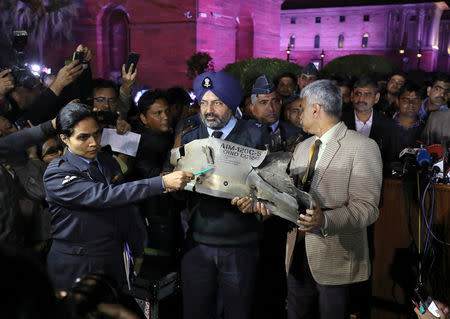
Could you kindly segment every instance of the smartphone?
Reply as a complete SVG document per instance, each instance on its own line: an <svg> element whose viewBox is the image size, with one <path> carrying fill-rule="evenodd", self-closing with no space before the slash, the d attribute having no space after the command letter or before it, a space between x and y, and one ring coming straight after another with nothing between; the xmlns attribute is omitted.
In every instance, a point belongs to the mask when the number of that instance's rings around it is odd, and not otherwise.
<svg viewBox="0 0 450 319"><path fill-rule="evenodd" d="M75 51L73 55L72 61L73 60L77 60L80 62L78 63L83 63L85 55L86 54L82 51Z"/></svg>
<svg viewBox="0 0 450 319"><path fill-rule="evenodd" d="M132 63L133 64L134 64L132 72L133 73L135 72L137 64L139 60L140 56L140 54L132 52L131 51L128 55L127 60L125 66L125 70L127 74Z"/></svg>

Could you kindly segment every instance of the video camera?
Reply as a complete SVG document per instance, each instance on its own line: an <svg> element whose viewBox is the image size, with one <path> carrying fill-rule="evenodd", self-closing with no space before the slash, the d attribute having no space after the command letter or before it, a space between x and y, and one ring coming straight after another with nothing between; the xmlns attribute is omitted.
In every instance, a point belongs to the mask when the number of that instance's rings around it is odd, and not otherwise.
<svg viewBox="0 0 450 319"><path fill-rule="evenodd" d="M28 37L28 33L24 30L14 30L13 33L12 46L13 52L13 56L12 58L13 62L11 66L4 68L0 68L0 71L7 69L11 69L13 71L11 73L14 79L15 83L14 82L15 87L23 87L29 89L33 89L40 86L40 81L31 71L27 66L25 62L26 58L25 48L27 44Z"/></svg>
<svg viewBox="0 0 450 319"><path fill-rule="evenodd" d="M69 313L69 318L88 318L97 319L110 318L98 312L96 307L101 303L105 303L120 304L120 291L116 283L112 278L102 271L96 271L88 274L75 283L73 287L64 298L60 302L60 307L66 310L64 311Z"/></svg>

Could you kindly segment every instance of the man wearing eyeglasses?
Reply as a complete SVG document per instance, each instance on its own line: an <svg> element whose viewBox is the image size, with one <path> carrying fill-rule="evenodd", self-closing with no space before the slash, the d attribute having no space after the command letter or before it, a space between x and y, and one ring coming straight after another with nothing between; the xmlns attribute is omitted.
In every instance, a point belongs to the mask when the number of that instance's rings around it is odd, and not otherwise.
<svg viewBox="0 0 450 319"><path fill-rule="evenodd" d="M406 81L406 74L399 72L391 74L386 85L386 90L381 94L380 99L376 106L376 109L383 113L388 117L392 117L394 113L398 111L397 99L400 92Z"/></svg>

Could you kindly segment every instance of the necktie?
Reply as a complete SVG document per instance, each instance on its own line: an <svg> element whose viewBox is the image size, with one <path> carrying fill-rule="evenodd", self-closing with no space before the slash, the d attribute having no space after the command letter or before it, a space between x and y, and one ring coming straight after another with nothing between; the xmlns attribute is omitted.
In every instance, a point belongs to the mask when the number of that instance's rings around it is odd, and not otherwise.
<svg viewBox="0 0 450 319"><path fill-rule="evenodd" d="M106 180L104 176L100 170L98 164L96 160L94 160L89 163L89 172L92 178L96 181L103 182L101 183L107 184Z"/></svg>
<svg viewBox="0 0 450 319"><path fill-rule="evenodd" d="M218 130L214 131L213 131L211 135L212 136L216 138L221 138L221 137L223 134L223 132Z"/></svg>
<svg viewBox="0 0 450 319"><path fill-rule="evenodd" d="M309 192L310 187L314 176L315 168L319 151L321 143L322 143L320 139L317 139L314 144L313 147L313 153L311 157L307 171L304 177L303 178L303 191L308 192Z"/></svg>

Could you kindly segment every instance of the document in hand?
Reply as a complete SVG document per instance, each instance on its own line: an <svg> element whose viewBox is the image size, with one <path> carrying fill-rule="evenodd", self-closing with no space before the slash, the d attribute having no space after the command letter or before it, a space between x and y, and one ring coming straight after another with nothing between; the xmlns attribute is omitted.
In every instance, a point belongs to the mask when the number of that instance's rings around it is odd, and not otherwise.
<svg viewBox="0 0 450 319"><path fill-rule="evenodd" d="M135 157L140 141L141 135L129 131L123 135L117 134L116 129L104 128L102 133L101 144L102 147L110 144L112 151L121 153Z"/></svg>

